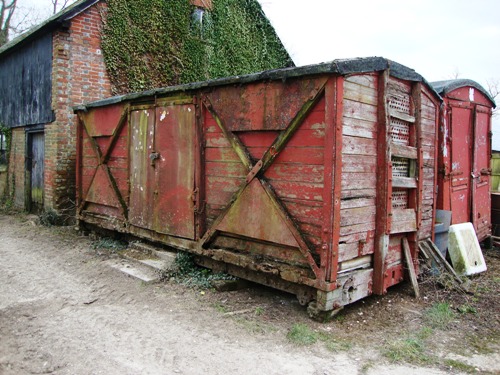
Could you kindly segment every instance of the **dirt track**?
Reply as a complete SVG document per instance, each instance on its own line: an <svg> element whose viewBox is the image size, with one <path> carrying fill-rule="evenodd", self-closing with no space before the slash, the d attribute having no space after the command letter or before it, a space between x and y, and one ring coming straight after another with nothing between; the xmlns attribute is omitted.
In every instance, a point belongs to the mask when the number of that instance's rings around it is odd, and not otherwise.
<svg viewBox="0 0 500 375"><path fill-rule="evenodd" d="M257 332L244 326L235 317L223 314L199 292L174 284L144 285L109 268L91 247L88 238L77 236L72 228L48 228L37 226L18 216L0 216L0 374L177 374L331 374L443 374L447 372L436 369L391 365L375 350L356 346L349 350L333 354L320 345L297 347L288 342L282 326ZM284 306L293 310L293 314L302 314L301 307ZM293 304L289 299L282 304Z"/></svg>

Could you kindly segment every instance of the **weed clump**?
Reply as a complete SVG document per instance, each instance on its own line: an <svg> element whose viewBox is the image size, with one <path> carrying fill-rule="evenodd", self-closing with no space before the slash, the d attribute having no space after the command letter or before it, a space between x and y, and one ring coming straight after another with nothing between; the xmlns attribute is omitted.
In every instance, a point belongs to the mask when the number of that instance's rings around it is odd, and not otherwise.
<svg viewBox="0 0 500 375"><path fill-rule="evenodd" d="M173 279L173 281L188 287L204 289L208 289L212 287L212 282L223 280L235 280L235 277L224 273L214 273L212 270L199 266L195 263L193 255L185 252L179 251L176 256L175 263L171 269L164 270L161 275L161 279L164 280Z"/></svg>

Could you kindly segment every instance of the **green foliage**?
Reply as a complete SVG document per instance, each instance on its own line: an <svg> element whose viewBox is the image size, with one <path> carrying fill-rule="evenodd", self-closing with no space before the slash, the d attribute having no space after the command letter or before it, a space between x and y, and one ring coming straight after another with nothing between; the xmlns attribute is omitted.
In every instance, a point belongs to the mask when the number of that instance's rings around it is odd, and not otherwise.
<svg viewBox="0 0 500 375"><path fill-rule="evenodd" d="M190 287L205 289L211 288L213 281L224 280L236 280L233 276L223 273L215 273L211 270L206 268L200 267L195 263L193 255L185 252L179 251L176 256L175 265L173 269L164 271L160 277L163 279L173 278L178 283Z"/></svg>
<svg viewBox="0 0 500 375"><path fill-rule="evenodd" d="M91 245L92 248L96 250L102 249L107 250L111 252L118 252L126 249L127 248L127 244L121 241L108 237L104 237L93 241Z"/></svg>
<svg viewBox="0 0 500 375"><path fill-rule="evenodd" d="M12 137L12 129L3 125L4 124L0 123L0 135L2 135L6 144L4 158L0 158L0 165L3 164L7 164L8 162L11 147Z"/></svg>
<svg viewBox="0 0 500 375"><path fill-rule="evenodd" d="M103 28L102 47L107 68L116 93L125 93L178 84L249 73L292 65L291 61L262 10L257 0L214 0L212 11L205 11L201 19L193 16L195 7L187 0L109 0L107 17Z"/></svg>

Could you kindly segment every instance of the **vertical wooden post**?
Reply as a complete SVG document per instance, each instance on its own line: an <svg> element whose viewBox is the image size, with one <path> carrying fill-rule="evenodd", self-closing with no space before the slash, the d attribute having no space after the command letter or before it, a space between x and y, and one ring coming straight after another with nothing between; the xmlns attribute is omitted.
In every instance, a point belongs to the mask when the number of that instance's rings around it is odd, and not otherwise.
<svg viewBox="0 0 500 375"><path fill-rule="evenodd" d="M378 123L377 170L378 168L376 191L376 215L377 219L375 237L374 266L372 291L376 294L385 294L384 282L386 267L386 259L388 254L391 214L392 207L391 198L392 193L391 184L392 177L390 144L389 113L387 107L387 88L390 71L386 70L378 76Z"/></svg>
<svg viewBox="0 0 500 375"><path fill-rule="evenodd" d="M325 135L325 152L329 157L325 159L325 184L324 188L325 194L325 200L323 232L322 239L323 245L321 264L325 271L326 281L332 282L336 281L338 268L338 246L340 235L340 216L341 194L342 162L342 128L343 106L343 95L344 77L340 76L329 80L325 88L325 124L326 128Z"/></svg>

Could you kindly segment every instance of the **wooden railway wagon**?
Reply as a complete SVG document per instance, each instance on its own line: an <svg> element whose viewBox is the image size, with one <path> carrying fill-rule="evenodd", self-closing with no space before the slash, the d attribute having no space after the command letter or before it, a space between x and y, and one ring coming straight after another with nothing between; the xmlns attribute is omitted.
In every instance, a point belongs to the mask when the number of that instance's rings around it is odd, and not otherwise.
<svg viewBox="0 0 500 375"><path fill-rule="evenodd" d="M381 294L404 279L403 248L409 246L415 268L419 240L431 238L433 229L436 176L436 143L440 98L422 77L409 68L383 58L375 57L335 61L313 66L269 71L256 74L172 87L95 102L75 109L79 117L77 192L79 222L130 234L197 254L197 260L206 266L296 294L302 304L309 304L311 314L329 312L374 293Z"/></svg>
<svg viewBox="0 0 500 375"><path fill-rule="evenodd" d="M468 222L472 222L479 241L490 239L491 233L491 201L490 197L491 177L490 161L491 157L491 124L492 110L495 106L494 101L486 90L475 81L462 79L433 82L433 87L443 98L444 103L440 123L438 165L438 193L437 208L452 211L451 223L456 224Z"/></svg>

